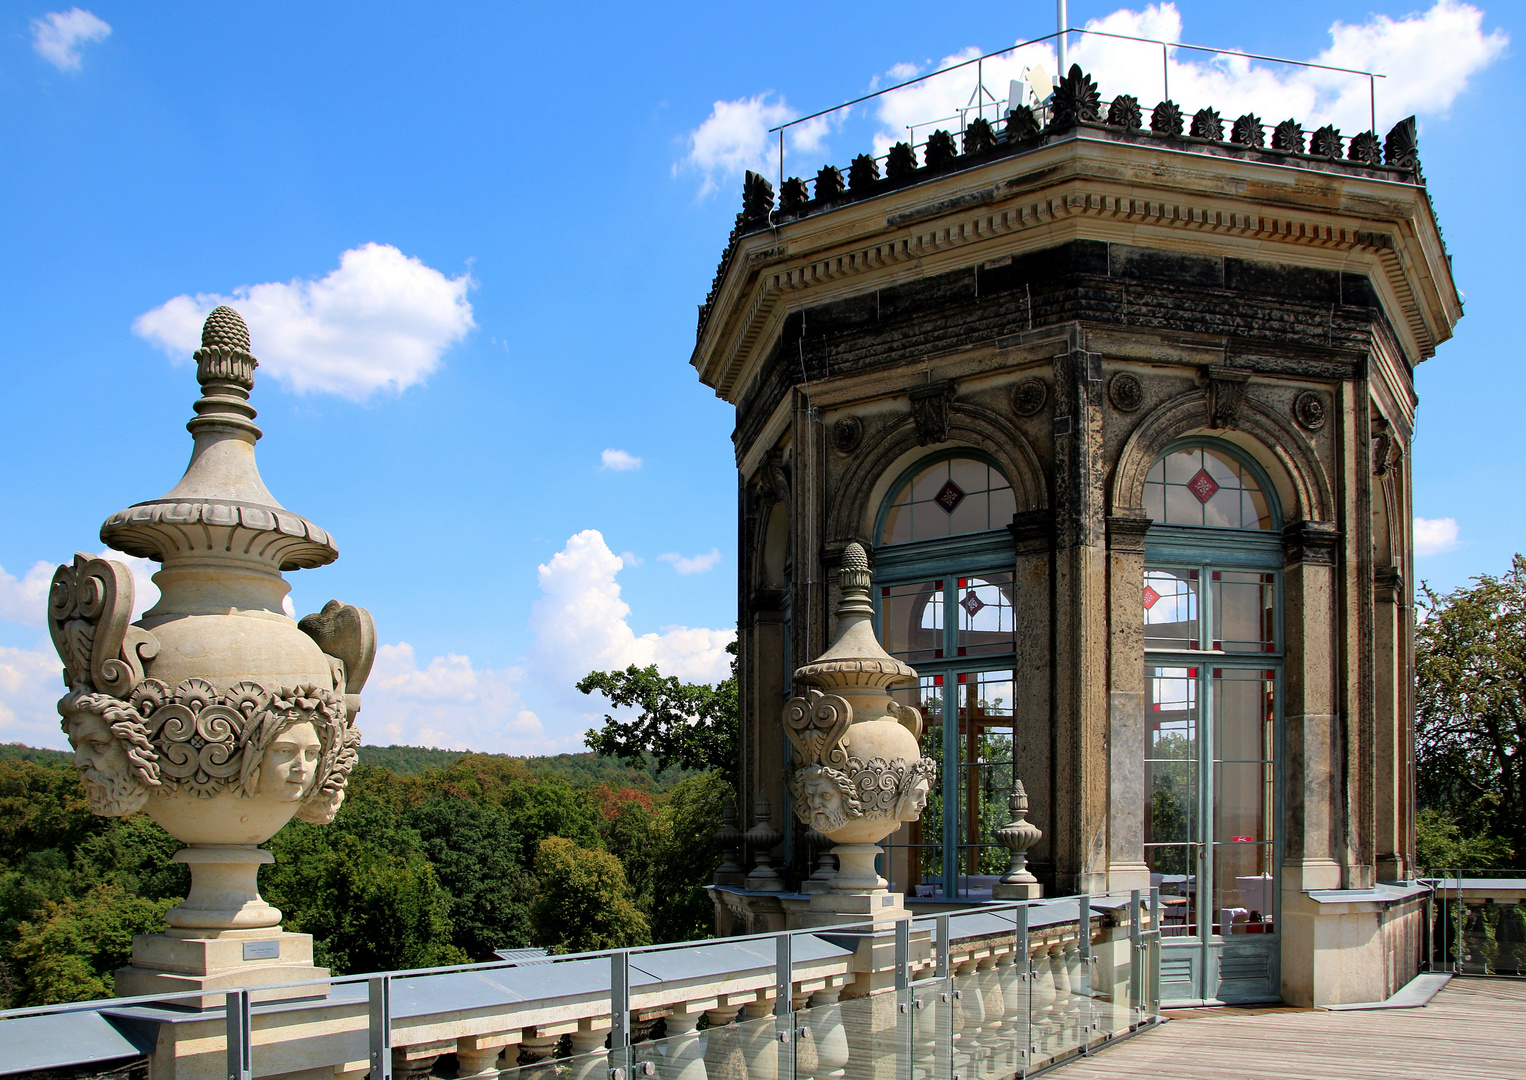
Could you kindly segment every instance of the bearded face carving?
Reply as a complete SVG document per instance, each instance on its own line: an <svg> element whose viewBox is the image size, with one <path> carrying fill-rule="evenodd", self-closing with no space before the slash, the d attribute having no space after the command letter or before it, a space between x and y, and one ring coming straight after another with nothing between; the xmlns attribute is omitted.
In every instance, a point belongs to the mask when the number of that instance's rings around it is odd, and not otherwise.
<svg viewBox="0 0 1526 1080"><path fill-rule="evenodd" d="M146 725L136 711L106 694L69 693L58 703L64 729L75 752L74 765L79 772L92 814L120 818L142 809L152 789L160 785L158 768Z"/></svg>
<svg viewBox="0 0 1526 1080"><path fill-rule="evenodd" d="M862 808L855 795L854 786L846 775L838 770L817 763L797 770L790 778L791 797L799 817L817 831L826 834L841 828L849 819L861 816Z"/></svg>

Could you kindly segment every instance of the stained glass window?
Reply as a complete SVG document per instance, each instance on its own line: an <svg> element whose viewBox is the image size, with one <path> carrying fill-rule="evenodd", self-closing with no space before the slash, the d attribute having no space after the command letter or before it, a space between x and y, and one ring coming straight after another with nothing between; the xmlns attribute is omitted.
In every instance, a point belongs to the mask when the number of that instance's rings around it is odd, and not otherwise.
<svg viewBox="0 0 1526 1080"><path fill-rule="evenodd" d="M918 470L896 493L887 511L880 540L883 545L901 544L1002 529L1010 523L1016 508L1013 490L999 471L981 460L956 457L939 461Z"/></svg>
<svg viewBox="0 0 1526 1080"><path fill-rule="evenodd" d="M1227 454L1210 448L1199 447L1172 452L1158 460L1147 475L1144 496L1145 512L1155 523L1229 529L1266 530L1273 528L1270 504L1258 481L1248 467Z"/></svg>

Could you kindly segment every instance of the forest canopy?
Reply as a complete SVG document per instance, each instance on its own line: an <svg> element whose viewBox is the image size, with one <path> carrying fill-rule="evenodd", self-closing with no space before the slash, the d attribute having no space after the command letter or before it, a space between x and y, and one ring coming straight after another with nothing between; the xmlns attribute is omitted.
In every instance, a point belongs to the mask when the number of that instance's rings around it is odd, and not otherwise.
<svg viewBox="0 0 1526 1080"><path fill-rule="evenodd" d="M405 747L365 748L335 822L322 827L294 820L267 844L277 861L261 873L261 894L283 912L285 929L314 934L316 962L340 974L491 960L495 949L539 945L566 952L709 936L713 904L704 890L719 860L711 839L732 789L717 773L657 769L651 760L626 763L589 754L526 759ZM186 868L170 859L180 845L141 812L121 820L91 816L68 754L0 746L0 1008L111 996L113 971L129 962L133 934L162 932L164 912L187 893Z"/></svg>

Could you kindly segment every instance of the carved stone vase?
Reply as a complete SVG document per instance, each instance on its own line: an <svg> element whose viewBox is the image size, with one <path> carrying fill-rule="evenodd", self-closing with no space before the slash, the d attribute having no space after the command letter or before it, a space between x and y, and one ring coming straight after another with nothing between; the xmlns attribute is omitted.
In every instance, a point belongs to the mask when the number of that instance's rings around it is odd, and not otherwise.
<svg viewBox="0 0 1526 1080"><path fill-rule="evenodd" d="M921 755L919 740L923 724L920 711L893 700L889 689L917 681L916 671L885 653L874 633L872 623L871 580L866 553L858 543L847 546L839 576L841 591L834 642L824 654L795 672L795 680L808 686L805 696L792 698L784 709L785 731L794 748L794 763L787 782L796 815L832 842L840 865L828 888L812 894L803 922L809 925L906 918L902 895L888 891L875 866L880 842L906 822L919 819L936 775L935 761Z"/></svg>
<svg viewBox="0 0 1526 1080"><path fill-rule="evenodd" d="M135 937L132 966L117 972L117 992L125 995L293 981L328 975L312 965L312 937L280 932L281 913L260 898L256 874L274 858L259 847L295 816L314 823L330 822L342 802L361 736L353 723L376 648L370 613L335 601L299 623L285 613L285 571L322 566L338 558L328 533L275 501L259 475L253 448L261 433L249 400L256 363L242 318L226 306L208 316L195 358L202 394L188 427L195 443L186 473L169 493L110 515L100 532L109 547L163 564L154 577L162 598L130 626L134 589L130 570L122 563L81 554L55 574L49 599L49 625L69 690L58 704L93 813L119 817L141 809L186 846L174 856L192 871L189 896L166 914L167 934Z"/></svg>

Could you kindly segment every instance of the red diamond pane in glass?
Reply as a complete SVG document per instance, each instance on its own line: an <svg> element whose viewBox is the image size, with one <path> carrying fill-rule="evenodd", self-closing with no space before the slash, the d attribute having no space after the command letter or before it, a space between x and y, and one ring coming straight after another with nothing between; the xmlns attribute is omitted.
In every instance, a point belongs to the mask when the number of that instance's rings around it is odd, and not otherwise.
<svg viewBox="0 0 1526 1080"><path fill-rule="evenodd" d="M974 618L986 605L979 597L974 590L970 590L960 602L960 604L971 618Z"/></svg>
<svg viewBox="0 0 1526 1080"><path fill-rule="evenodd" d="M1201 469L1189 480L1186 486L1200 502L1206 504L1218 491L1220 486L1205 469Z"/></svg>
<svg viewBox="0 0 1526 1080"><path fill-rule="evenodd" d="M965 492L952 480L948 480L933 499L947 513L952 514L965 497Z"/></svg>
<svg viewBox="0 0 1526 1080"><path fill-rule="evenodd" d="M1151 586L1145 586L1143 593L1143 605L1146 610L1150 609L1161 599L1160 595Z"/></svg>

